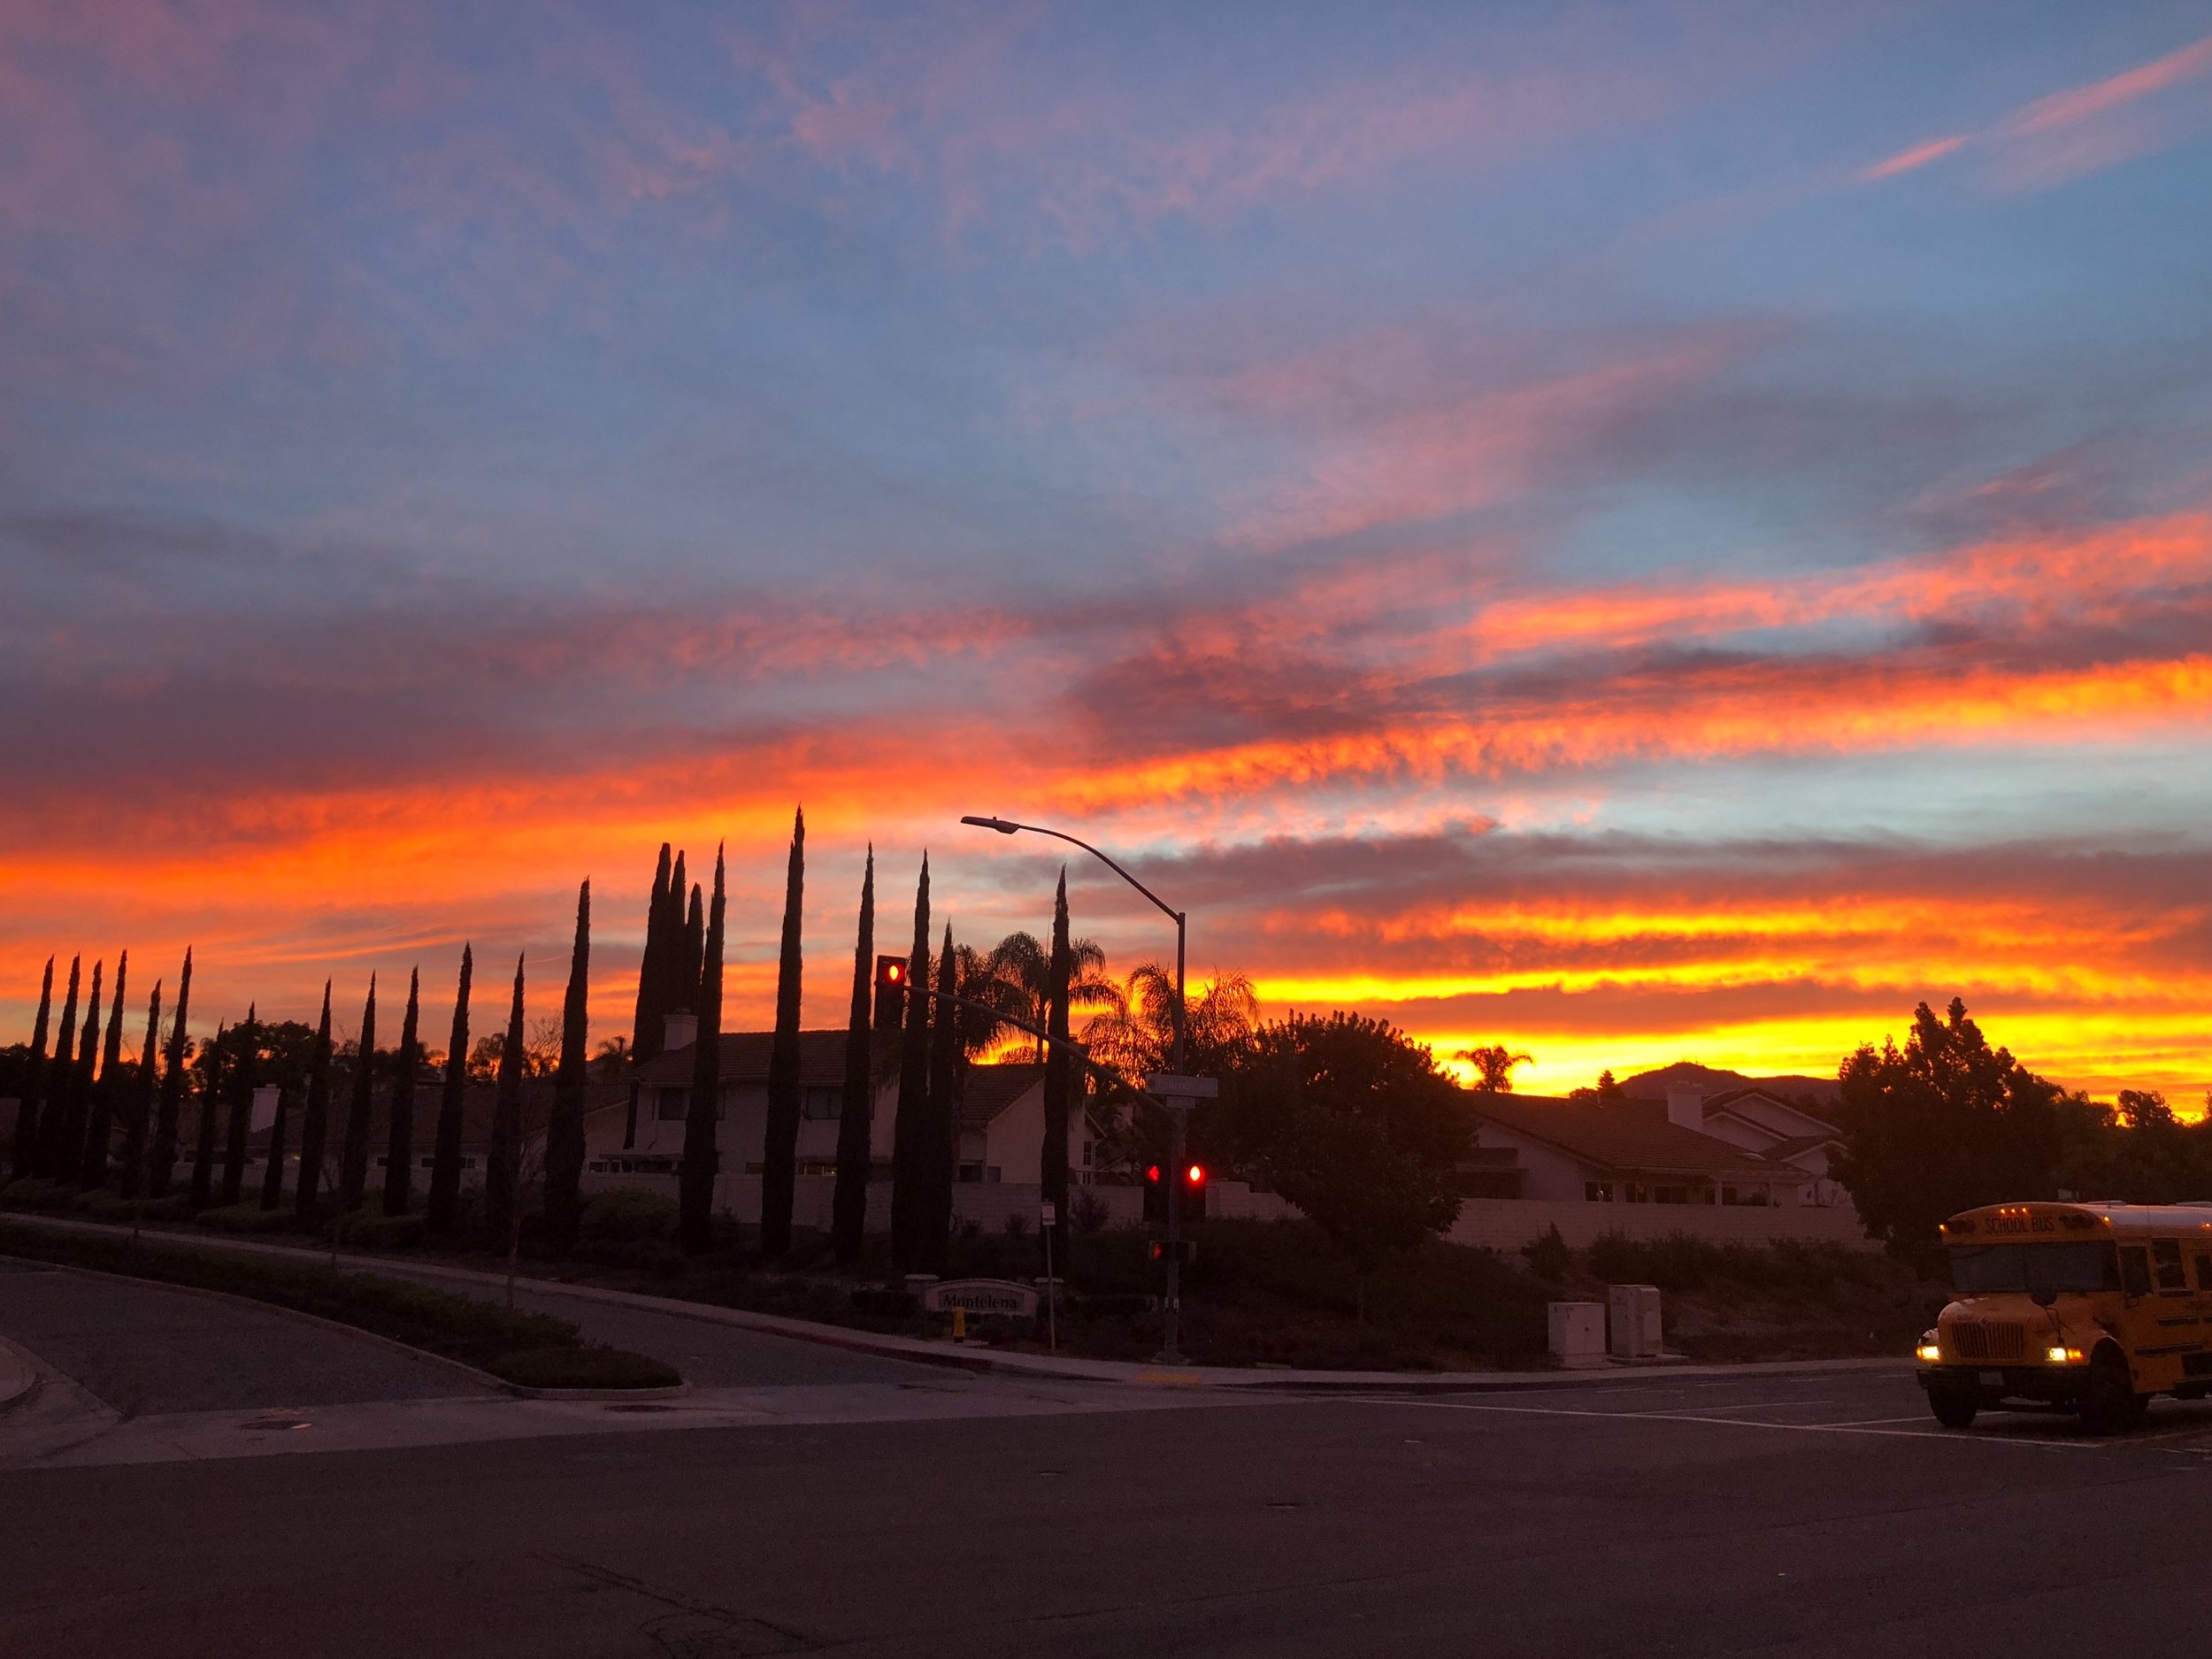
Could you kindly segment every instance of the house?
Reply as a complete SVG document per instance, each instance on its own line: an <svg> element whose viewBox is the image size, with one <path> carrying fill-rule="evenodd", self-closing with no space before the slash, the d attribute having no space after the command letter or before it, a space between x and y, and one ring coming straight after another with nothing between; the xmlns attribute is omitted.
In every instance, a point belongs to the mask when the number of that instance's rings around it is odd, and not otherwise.
<svg viewBox="0 0 2212 1659"><path fill-rule="evenodd" d="M1471 1111L1477 1123L1477 1145L1463 1167L1463 1189L1470 1197L1617 1204L1774 1206L1806 1204L1816 1179L1796 1165L1768 1160L1637 1101L1604 1105L1593 1102L1499 1094L1471 1096Z"/></svg>
<svg viewBox="0 0 2212 1659"><path fill-rule="evenodd" d="M697 1057L695 1030L688 1015L671 1016L670 1048L632 1070L624 1098L604 1102L586 1118L587 1171L594 1176L675 1176L680 1165ZM963 1070L955 1179L963 1184L1037 1184L1044 1133L1044 1066L1032 1063L968 1065ZM764 1168L772 1032L724 1033L719 1039L717 1148L721 1175L759 1178ZM798 1177L833 1178L843 1107L848 1032L839 1028L799 1033L801 1110L797 1154ZM888 1182L898 1101L899 1033L871 1033L871 1179ZM1071 1179L1087 1183L1096 1152L1096 1133L1079 1115L1068 1132ZM746 1191L733 1187L733 1200L742 1211Z"/></svg>
<svg viewBox="0 0 2212 1659"><path fill-rule="evenodd" d="M1765 1086L1752 1085L1709 1094L1689 1087L1670 1090L1666 1108L1670 1120L1724 1141L1766 1162L1795 1168L1811 1179L1804 1202L1830 1207L1848 1202L1843 1189L1830 1173L1831 1155L1841 1146L1837 1125Z"/></svg>

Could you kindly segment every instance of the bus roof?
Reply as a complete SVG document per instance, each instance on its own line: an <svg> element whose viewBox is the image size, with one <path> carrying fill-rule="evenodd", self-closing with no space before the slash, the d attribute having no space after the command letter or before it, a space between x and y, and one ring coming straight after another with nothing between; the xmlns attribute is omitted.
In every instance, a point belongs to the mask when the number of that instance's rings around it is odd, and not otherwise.
<svg viewBox="0 0 2212 1659"><path fill-rule="evenodd" d="M2198 1201L2170 1205L2139 1205L2115 1200L2042 1201L1980 1207L1952 1216L1940 1228L1947 1240L1973 1239L1998 1242L2080 1233L2093 1230L2113 1235L2132 1236L2198 1234L2212 1237L2212 1201Z"/></svg>

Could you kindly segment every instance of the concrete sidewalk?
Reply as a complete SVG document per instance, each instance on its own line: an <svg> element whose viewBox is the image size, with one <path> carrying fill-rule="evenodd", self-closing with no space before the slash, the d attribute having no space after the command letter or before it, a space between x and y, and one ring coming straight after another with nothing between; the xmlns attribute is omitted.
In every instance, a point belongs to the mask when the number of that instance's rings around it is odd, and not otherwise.
<svg viewBox="0 0 2212 1659"><path fill-rule="evenodd" d="M985 1373L1152 1388L1245 1390L1258 1393L1465 1393L1624 1383L1642 1379L1668 1380L1906 1370L1913 1363L1909 1356L1707 1366L1677 1362L1609 1363L1590 1369L1422 1372L1179 1366L1083 1359L883 1334L729 1307L518 1275L517 1290L634 1308L886 1357ZM506 1275L396 1257L341 1253L342 1267L504 1293ZM327 1260L328 1251L206 1233L147 1228L142 1234L148 1241L311 1263ZM121 1229L107 1224L5 1210L0 1219L63 1233L113 1238Z"/></svg>

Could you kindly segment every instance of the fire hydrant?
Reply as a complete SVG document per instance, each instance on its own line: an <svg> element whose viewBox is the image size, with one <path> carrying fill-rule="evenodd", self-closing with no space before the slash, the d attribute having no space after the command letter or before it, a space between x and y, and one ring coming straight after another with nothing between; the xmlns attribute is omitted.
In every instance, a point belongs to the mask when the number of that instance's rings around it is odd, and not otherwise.
<svg viewBox="0 0 2212 1659"><path fill-rule="evenodd" d="M951 1336L955 1343L964 1343L966 1333L965 1310L956 1306L952 1311Z"/></svg>

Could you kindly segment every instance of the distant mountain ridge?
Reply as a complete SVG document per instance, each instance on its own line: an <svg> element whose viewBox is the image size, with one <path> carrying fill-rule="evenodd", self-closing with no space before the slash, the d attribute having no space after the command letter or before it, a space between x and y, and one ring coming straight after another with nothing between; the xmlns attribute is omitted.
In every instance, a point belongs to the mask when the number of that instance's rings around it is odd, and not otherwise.
<svg viewBox="0 0 2212 1659"><path fill-rule="evenodd" d="M1785 1098L1809 1096L1824 1105L1833 1105L1839 1098L1839 1086L1836 1079L1789 1074L1760 1078L1684 1061L1624 1079L1619 1084L1625 1095L1632 1099L1664 1101L1670 1089L1696 1087L1708 1096L1746 1087L1762 1087Z"/></svg>

